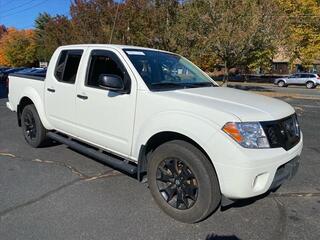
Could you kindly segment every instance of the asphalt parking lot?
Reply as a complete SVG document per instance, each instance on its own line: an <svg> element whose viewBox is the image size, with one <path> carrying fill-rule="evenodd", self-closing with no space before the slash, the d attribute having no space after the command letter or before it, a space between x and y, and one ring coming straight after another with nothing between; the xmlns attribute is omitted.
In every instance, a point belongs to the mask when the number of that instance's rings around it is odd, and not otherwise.
<svg viewBox="0 0 320 240"><path fill-rule="evenodd" d="M243 201L230 208L223 211L219 209L208 219L198 224L183 224L172 219L162 212L153 200L146 185L76 152L63 145L54 145L46 148L34 149L26 144L16 122L16 115L5 107L6 98L0 99L0 239L101 239L224 239L228 240L247 239L319 239L320 235L320 89L303 91L299 88L289 88L288 92L301 95L302 97L277 96L296 107L304 137L304 146L299 171L293 180L284 184L278 191L263 198L250 201ZM271 87L260 86L258 91L271 93L286 91ZM246 89L256 91L254 87Z"/></svg>

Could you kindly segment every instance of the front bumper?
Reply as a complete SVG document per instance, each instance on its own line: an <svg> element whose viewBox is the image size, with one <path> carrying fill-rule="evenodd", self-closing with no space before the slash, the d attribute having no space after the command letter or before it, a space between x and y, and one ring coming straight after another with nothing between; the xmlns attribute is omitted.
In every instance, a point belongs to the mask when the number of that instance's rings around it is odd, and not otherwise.
<svg viewBox="0 0 320 240"><path fill-rule="evenodd" d="M233 199L241 199L253 197L264 194L268 191L276 188L286 181L294 176L297 171L299 164L299 160L303 145L303 138L302 133L300 140L294 147L287 151L282 148L258 149L244 149L234 144L231 149L230 145L227 152L224 147L214 149L211 156L216 156L216 161L213 162L219 181L221 192L226 198Z"/></svg>
<svg viewBox="0 0 320 240"><path fill-rule="evenodd" d="M297 173L300 161L300 156L298 156L296 157L290 161L282 165L278 168L276 172L272 183L269 189L270 190L274 190L287 180L289 180L293 178L296 174Z"/></svg>

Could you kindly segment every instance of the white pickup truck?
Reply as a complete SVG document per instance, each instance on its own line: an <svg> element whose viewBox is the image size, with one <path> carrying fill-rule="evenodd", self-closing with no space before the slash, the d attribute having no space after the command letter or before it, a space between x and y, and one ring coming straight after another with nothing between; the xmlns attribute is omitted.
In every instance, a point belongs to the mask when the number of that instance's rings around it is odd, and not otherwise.
<svg viewBox="0 0 320 240"><path fill-rule="evenodd" d="M45 78L13 74L9 76L9 100L6 107L16 112L25 139L32 147L39 147L47 137L63 143L91 157L104 162L115 168L137 176L139 180L147 179L150 190L155 200L162 210L175 219L185 222L197 222L205 218L215 210L219 205L231 200L254 197L275 189L294 175L297 170L303 143L302 135L294 109L286 103L279 100L225 87L220 87L208 76L184 57L168 52L138 47L114 45L88 45L60 46L52 56Z"/></svg>

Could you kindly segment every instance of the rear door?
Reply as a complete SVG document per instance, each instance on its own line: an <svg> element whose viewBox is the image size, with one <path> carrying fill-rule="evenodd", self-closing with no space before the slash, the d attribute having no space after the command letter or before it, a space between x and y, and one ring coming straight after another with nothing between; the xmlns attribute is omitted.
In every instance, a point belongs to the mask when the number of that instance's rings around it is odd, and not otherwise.
<svg viewBox="0 0 320 240"><path fill-rule="evenodd" d="M76 103L76 120L79 131L79 136L84 140L124 156L130 155L133 131L135 110L136 106L136 83L133 75L118 51L111 48L101 49L89 48L88 53L88 64L87 71L80 83L79 81ZM125 83L126 87L131 92L123 94L105 89L99 86L98 79L101 74L111 74L119 76Z"/></svg>
<svg viewBox="0 0 320 240"><path fill-rule="evenodd" d="M62 131L66 133L73 134L75 133L75 123L76 115L75 109L76 87L77 74L79 66L82 56L84 49L69 49L67 50L62 50L58 56L56 65L53 71L48 72L46 80L45 95L46 113L49 120L56 130Z"/></svg>
<svg viewBox="0 0 320 240"><path fill-rule="evenodd" d="M317 75L315 74L307 74L307 78L306 78L304 83L306 84L308 81L316 82L317 80Z"/></svg>

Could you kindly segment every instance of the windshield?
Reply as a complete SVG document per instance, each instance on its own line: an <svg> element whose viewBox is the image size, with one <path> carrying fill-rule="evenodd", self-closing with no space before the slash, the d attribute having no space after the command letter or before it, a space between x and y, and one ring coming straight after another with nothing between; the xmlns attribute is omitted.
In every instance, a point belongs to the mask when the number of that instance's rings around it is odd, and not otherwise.
<svg viewBox="0 0 320 240"><path fill-rule="evenodd" d="M173 54L150 50L132 49L124 49L126 54L150 90L164 90L180 88L209 87L216 86L211 78L206 75L188 60L180 56Z"/></svg>

